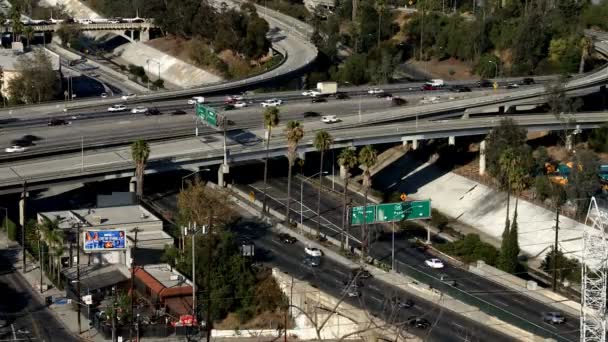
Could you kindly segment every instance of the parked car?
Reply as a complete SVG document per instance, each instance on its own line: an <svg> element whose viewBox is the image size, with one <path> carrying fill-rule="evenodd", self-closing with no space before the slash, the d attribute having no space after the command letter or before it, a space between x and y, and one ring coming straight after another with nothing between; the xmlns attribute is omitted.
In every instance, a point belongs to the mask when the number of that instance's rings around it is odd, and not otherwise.
<svg viewBox="0 0 608 342"><path fill-rule="evenodd" d="M305 253L310 256L315 257L320 257L322 256L322 252L320 249L313 247L307 247L309 246L305 247Z"/></svg>
<svg viewBox="0 0 608 342"><path fill-rule="evenodd" d="M288 244L292 244L298 241L297 240L295 237L294 237L286 233L282 233L278 235L279 240L284 243Z"/></svg>
<svg viewBox="0 0 608 342"><path fill-rule="evenodd" d="M28 148L24 146L15 145L10 147L5 148L5 152L10 153L17 153L26 151Z"/></svg>
<svg viewBox="0 0 608 342"><path fill-rule="evenodd" d="M418 329L426 329L430 327L430 323L427 319L423 318L419 318L415 316L412 316L408 318L409 325Z"/></svg>
<svg viewBox="0 0 608 342"><path fill-rule="evenodd" d="M318 117L321 115L317 112L307 111L308 112L304 112L303 115L304 118Z"/></svg>
<svg viewBox="0 0 608 342"><path fill-rule="evenodd" d="M55 118L53 118L49 120L47 124L49 126L56 126L69 125L70 123L70 122L63 119Z"/></svg>
<svg viewBox="0 0 608 342"><path fill-rule="evenodd" d="M433 258L425 260L425 264L431 268L440 269L444 267L444 263L439 259L436 258Z"/></svg>
<svg viewBox="0 0 608 342"><path fill-rule="evenodd" d="M136 95L131 93L124 95L121 96L121 99L127 101L125 100L135 99L136 97Z"/></svg>
<svg viewBox="0 0 608 342"><path fill-rule="evenodd" d="M163 113L157 108L149 108L145 113L146 116L160 115Z"/></svg>
<svg viewBox="0 0 608 342"><path fill-rule="evenodd" d="M326 115L328 116L323 116L321 120L324 123L335 123L339 122L339 120L336 115Z"/></svg>
<svg viewBox="0 0 608 342"><path fill-rule="evenodd" d="M120 104L116 104L108 108L108 112L120 112L128 110L126 109L128 108L124 105Z"/></svg>
<svg viewBox="0 0 608 342"><path fill-rule="evenodd" d="M323 97L315 97L311 99L311 103L318 103L327 102L327 99Z"/></svg>
<svg viewBox="0 0 608 342"><path fill-rule="evenodd" d="M263 107L276 107L282 105L283 101L279 99L270 99L262 102L261 105Z"/></svg>
<svg viewBox="0 0 608 342"><path fill-rule="evenodd" d="M440 281L450 286L455 287L457 286L457 282L454 280L449 278L447 274L440 274L439 277Z"/></svg>
<svg viewBox="0 0 608 342"><path fill-rule="evenodd" d="M379 94L383 93L384 91L383 89L377 88L372 88L368 90L368 94L372 95Z"/></svg>
<svg viewBox="0 0 608 342"><path fill-rule="evenodd" d="M148 110L148 108L143 106L138 106L131 109L131 113L135 114L142 113L146 113Z"/></svg>
<svg viewBox="0 0 608 342"><path fill-rule="evenodd" d="M558 312L545 312L542 314L542 318L544 322L552 324L562 324L566 322L566 318L565 317L562 313Z"/></svg>
<svg viewBox="0 0 608 342"><path fill-rule="evenodd" d="M310 267L318 267L320 264L320 257L306 256L303 261L303 265L304 264Z"/></svg>

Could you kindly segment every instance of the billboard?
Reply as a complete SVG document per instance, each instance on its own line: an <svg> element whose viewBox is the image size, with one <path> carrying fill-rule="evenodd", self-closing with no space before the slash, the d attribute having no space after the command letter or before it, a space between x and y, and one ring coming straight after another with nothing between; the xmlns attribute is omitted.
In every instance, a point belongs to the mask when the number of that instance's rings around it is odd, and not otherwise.
<svg viewBox="0 0 608 342"><path fill-rule="evenodd" d="M85 252L90 251L106 251L121 250L126 248L126 235L124 230L90 230L84 232L84 244L83 248Z"/></svg>

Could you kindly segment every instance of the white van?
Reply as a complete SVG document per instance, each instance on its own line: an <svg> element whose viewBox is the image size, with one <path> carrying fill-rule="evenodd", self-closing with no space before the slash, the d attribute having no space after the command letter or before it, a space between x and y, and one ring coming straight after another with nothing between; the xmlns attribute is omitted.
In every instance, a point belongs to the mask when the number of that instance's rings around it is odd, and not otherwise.
<svg viewBox="0 0 608 342"><path fill-rule="evenodd" d="M205 102L205 98L202 96L195 96L188 100L188 104L191 105L198 104L196 103L200 104Z"/></svg>
<svg viewBox="0 0 608 342"><path fill-rule="evenodd" d="M426 84L435 87L443 87L445 84L444 80L440 79L431 79L431 80L426 82Z"/></svg>

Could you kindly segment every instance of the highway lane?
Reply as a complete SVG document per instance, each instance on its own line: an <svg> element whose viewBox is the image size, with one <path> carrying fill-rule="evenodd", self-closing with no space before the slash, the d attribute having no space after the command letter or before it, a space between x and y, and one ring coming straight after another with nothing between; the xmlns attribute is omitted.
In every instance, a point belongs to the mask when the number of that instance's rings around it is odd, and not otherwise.
<svg viewBox="0 0 608 342"><path fill-rule="evenodd" d="M398 324L406 322L409 317L413 316L423 317L436 324L430 330L409 329L410 332L428 341L467 341L467 338L482 341L513 341L513 339L498 332L480 322L475 322L454 313L448 310L444 310L435 304L424 299L410 294L390 284L371 278L362 281L361 298L344 298L346 302L369 312L390 322ZM349 280L350 268L327 257L323 257L320 267L313 268L304 266L302 262L304 255L304 245L299 242L294 245L287 245L277 241L277 235L268 226L245 212L240 212L242 219L237 226L233 227L239 238L254 242L256 259L271 267L276 267L294 276L298 280L305 281L337 298L342 298L345 285ZM153 200L162 208L171 211L176 211L176 193ZM414 300L415 304L413 308L400 310L387 300L394 296Z"/></svg>
<svg viewBox="0 0 608 342"><path fill-rule="evenodd" d="M17 254L17 248L0 250L0 288L2 295L2 300L0 304L0 317L8 320L13 326L16 334L14 335L12 327L0 327L0 339L7 340L12 340L14 336L22 339L52 342L73 342L80 341L69 332L61 322L57 320L50 310L43 303L41 299L23 277L12 268Z"/></svg>
<svg viewBox="0 0 608 342"><path fill-rule="evenodd" d="M421 276L434 287L441 288L440 274L446 274L448 278L457 281L457 287L450 289L450 294L456 293L456 298L463 298L465 302L474 304L480 300L485 302L484 306L491 307L489 314L505 316L520 323L522 328L527 330L531 327L534 332L563 341L578 341L578 317L569 317L565 325L555 326L542 322L541 312L556 311L552 307L548 306L482 277L475 275L457 267L447 264L445 268L440 270L430 269L424 265L424 261L434 256L416 247L406 240L403 234L397 234L396 239L396 258L399 262L398 268L400 272L414 276ZM323 233L338 238L342 220L341 188L335 184L337 193L325 192L321 199L321 206ZM391 265L391 240L388 226L372 226L370 232L373 242L370 249L370 255ZM304 223L312 227L316 227L316 208L317 192L315 187L305 183L303 197ZM272 207L284 213L287 183L285 177L269 180L269 193ZM300 178L292 182L292 220L300 221ZM247 192L254 190L258 199L262 199L262 181L240 186ZM356 238L361 238L361 227L352 227L350 231ZM362 205L363 201L361 196L350 194L354 204Z"/></svg>

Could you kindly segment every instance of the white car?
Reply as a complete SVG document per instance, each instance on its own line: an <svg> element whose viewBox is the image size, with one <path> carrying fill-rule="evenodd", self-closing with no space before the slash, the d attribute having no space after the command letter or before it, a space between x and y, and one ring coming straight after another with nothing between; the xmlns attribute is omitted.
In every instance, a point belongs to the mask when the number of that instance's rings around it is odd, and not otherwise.
<svg viewBox="0 0 608 342"><path fill-rule="evenodd" d="M235 103L232 105L236 108L244 108L248 106L246 102L245 102L240 101Z"/></svg>
<svg viewBox="0 0 608 342"><path fill-rule="evenodd" d="M379 88L372 88L368 90L368 94L370 94L371 95L384 93L384 90Z"/></svg>
<svg viewBox="0 0 608 342"><path fill-rule="evenodd" d="M140 113L146 113L148 110L149 109L143 106L138 106L136 107L131 109L131 113L135 114Z"/></svg>
<svg viewBox="0 0 608 342"><path fill-rule="evenodd" d="M189 98L187 103L190 105L198 104L199 103L203 103L205 102L205 98L202 96L195 96L190 99Z"/></svg>
<svg viewBox="0 0 608 342"><path fill-rule="evenodd" d="M320 249L313 247L305 247L305 253L310 256L315 257L320 257L322 256L322 252Z"/></svg>
<svg viewBox="0 0 608 342"><path fill-rule="evenodd" d="M334 123L339 122L339 120L336 115L327 115L322 117L321 120L324 123Z"/></svg>
<svg viewBox="0 0 608 342"><path fill-rule="evenodd" d="M124 105L120 104L116 104L108 108L108 112L117 112L126 111L127 109L128 108Z"/></svg>
<svg viewBox="0 0 608 342"><path fill-rule="evenodd" d="M23 152L27 150L27 147L15 145L10 147L5 148L5 152L10 153L14 153Z"/></svg>
<svg viewBox="0 0 608 342"><path fill-rule="evenodd" d="M314 97L321 94L319 91L315 90L307 90L301 93L303 94L301 95L305 96L309 96Z"/></svg>
<svg viewBox="0 0 608 342"><path fill-rule="evenodd" d="M133 99L136 98L136 95L131 93L129 94L123 95L122 94L121 99L126 101L127 100Z"/></svg>
<svg viewBox="0 0 608 342"><path fill-rule="evenodd" d="M283 101L279 99L268 99L270 100L263 101L261 104L262 107L276 107L282 105Z"/></svg>
<svg viewBox="0 0 608 342"><path fill-rule="evenodd" d="M434 258L426 260L425 259L425 264L431 268L440 269L444 267L444 264L440 259Z"/></svg>
<svg viewBox="0 0 608 342"><path fill-rule="evenodd" d="M244 96L240 95L233 95L232 98L234 101L242 101L244 100Z"/></svg>

